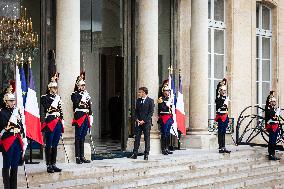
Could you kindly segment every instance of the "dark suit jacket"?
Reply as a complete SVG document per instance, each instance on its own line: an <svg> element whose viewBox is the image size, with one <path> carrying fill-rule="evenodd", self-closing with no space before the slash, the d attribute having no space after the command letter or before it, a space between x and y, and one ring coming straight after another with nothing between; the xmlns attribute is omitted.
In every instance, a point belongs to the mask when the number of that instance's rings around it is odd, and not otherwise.
<svg viewBox="0 0 284 189"><path fill-rule="evenodd" d="M135 116L134 114L135 122L137 119L141 121L142 119L145 123L145 125L152 125L152 118L154 111L154 100L148 97L144 100L144 103L142 103L142 98L137 99L136 103Z"/></svg>

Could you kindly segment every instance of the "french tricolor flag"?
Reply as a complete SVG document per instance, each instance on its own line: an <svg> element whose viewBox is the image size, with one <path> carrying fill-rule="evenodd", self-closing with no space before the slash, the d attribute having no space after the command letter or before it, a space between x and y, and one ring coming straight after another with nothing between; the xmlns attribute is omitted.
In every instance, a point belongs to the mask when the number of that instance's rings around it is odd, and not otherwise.
<svg viewBox="0 0 284 189"><path fill-rule="evenodd" d="M179 76L179 88L177 100L176 105L176 115L177 127L180 132L181 130L181 133L185 135L186 133L185 119L184 102L183 98L182 87L181 76Z"/></svg>
<svg viewBox="0 0 284 189"><path fill-rule="evenodd" d="M43 145L43 137L41 132L41 128L40 117L36 93L35 89L35 85L32 72L31 67L29 67L29 83L26 101L25 108L25 120L26 126L27 132L26 130L27 136L27 137Z"/></svg>

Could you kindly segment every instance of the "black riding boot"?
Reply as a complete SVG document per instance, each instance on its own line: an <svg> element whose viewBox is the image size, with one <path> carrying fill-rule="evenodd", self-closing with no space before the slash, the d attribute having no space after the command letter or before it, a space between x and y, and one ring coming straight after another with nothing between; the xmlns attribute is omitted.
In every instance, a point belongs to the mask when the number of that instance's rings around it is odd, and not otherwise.
<svg viewBox="0 0 284 189"><path fill-rule="evenodd" d="M18 168L17 168L12 169L11 167L10 176L10 189L17 189L17 176Z"/></svg>
<svg viewBox="0 0 284 189"><path fill-rule="evenodd" d="M163 134L161 137L161 146L162 154L164 155L168 155L166 148L166 138Z"/></svg>
<svg viewBox="0 0 284 189"><path fill-rule="evenodd" d="M2 175L4 187L4 189L10 189L10 173L8 172L10 172L8 168L2 168Z"/></svg>
<svg viewBox="0 0 284 189"><path fill-rule="evenodd" d="M90 163L91 161L86 159L84 156L84 140L81 140L80 143L80 159L82 163Z"/></svg>
<svg viewBox="0 0 284 189"><path fill-rule="evenodd" d="M82 162L80 158L80 141L77 139L75 139L75 153L76 163L78 164L82 164Z"/></svg>
<svg viewBox="0 0 284 189"><path fill-rule="evenodd" d="M166 139L166 151L168 154L172 154L174 153L169 150L170 140L170 136L167 136Z"/></svg>
<svg viewBox="0 0 284 189"><path fill-rule="evenodd" d="M53 170L55 171L53 172L60 172L63 170L61 169L57 167L56 168L56 163L57 151L57 147L53 147L52 149L51 147L52 151L51 162Z"/></svg>
<svg viewBox="0 0 284 189"><path fill-rule="evenodd" d="M50 173L54 173L53 166L52 168L51 161L51 148L45 148L45 156L46 160L47 172Z"/></svg>

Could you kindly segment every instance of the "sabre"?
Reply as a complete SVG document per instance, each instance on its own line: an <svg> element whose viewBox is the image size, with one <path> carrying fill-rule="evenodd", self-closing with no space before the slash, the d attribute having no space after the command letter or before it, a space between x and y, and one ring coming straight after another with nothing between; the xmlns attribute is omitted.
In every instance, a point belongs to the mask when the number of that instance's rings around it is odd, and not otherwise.
<svg viewBox="0 0 284 189"><path fill-rule="evenodd" d="M91 129L92 128L89 128L89 132L91 143L92 148L93 152L93 154L96 154L95 148L92 136Z"/></svg>
<svg viewBox="0 0 284 189"><path fill-rule="evenodd" d="M27 172L26 169L25 162L23 159L23 165L25 177L26 182L27 186L28 189L29 187L29 185Z"/></svg>
<svg viewBox="0 0 284 189"><path fill-rule="evenodd" d="M63 136L61 136L61 138L64 150L66 158L67 158L68 163L70 163L69 158L67 154L67 153L64 142Z"/></svg>

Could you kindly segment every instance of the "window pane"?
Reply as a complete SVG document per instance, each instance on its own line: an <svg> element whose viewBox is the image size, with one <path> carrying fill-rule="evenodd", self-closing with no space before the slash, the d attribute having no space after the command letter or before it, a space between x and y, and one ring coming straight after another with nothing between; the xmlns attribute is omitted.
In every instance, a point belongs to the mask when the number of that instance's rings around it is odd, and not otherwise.
<svg viewBox="0 0 284 189"><path fill-rule="evenodd" d="M269 93L270 89L270 84L266 82L263 82L262 85L262 104L266 102L266 99Z"/></svg>
<svg viewBox="0 0 284 189"><path fill-rule="evenodd" d="M215 51L214 50L215 53L224 54L224 30L214 30L214 49Z"/></svg>
<svg viewBox="0 0 284 189"><path fill-rule="evenodd" d="M208 117L210 120L211 116L211 105L208 105Z"/></svg>
<svg viewBox="0 0 284 189"><path fill-rule="evenodd" d="M260 4L257 4L256 11L256 28L257 28L261 27L259 25L259 14Z"/></svg>
<svg viewBox="0 0 284 189"><path fill-rule="evenodd" d="M225 22L224 21L224 0L214 0L214 20L219 21Z"/></svg>
<svg viewBox="0 0 284 189"><path fill-rule="evenodd" d="M268 60L263 60L262 63L262 81L270 81L270 61Z"/></svg>
<svg viewBox="0 0 284 189"><path fill-rule="evenodd" d="M211 54L208 54L208 78L209 78L213 77L211 75Z"/></svg>
<svg viewBox="0 0 284 189"><path fill-rule="evenodd" d="M208 0L208 19L211 19L211 0Z"/></svg>
<svg viewBox="0 0 284 189"><path fill-rule="evenodd" d="M270 59L270 38L264 38L263 36L262 41L262 59Z"/></svg>
<svg viewBox="0 0 284 189"><path fill-rule="evenodd" d="M257 71L257 81L258 81L261 79L259 78L260 68L259 69L260 65L259 61L261 60L257 59L256 58Z"/></svg>
<svg viewBox="0 0 284 189"><path fill-rule="evenodd" d="M214 55L214 78L218 79L222 79L224 75L224 55Z"/></svg>
<svg viewBox="0 0 284 189"><path fill-rule="evenodd" d="M256 57L259 58L259 36L256 36Z"/></svg>
<svg viewBox="0 0 284 189"><path fill-rule="evenodd" d="M257 96L256 94L257 100L257 104L259 104L259 82L257 82L256 84L257 94L256 92Z"/></svg>
<svg viewBox="0 0 284 189"><path fill-rule="evenodd" d="M212 29L208 28L208 51L211 52L211 30Z"/></svg>
<svg viewBox="0 0 284 189"><path fill-rule="evenodd" d="M262 6L262 29L268 30L272 29L270 27L270 9L264 6Z"/></svg>

